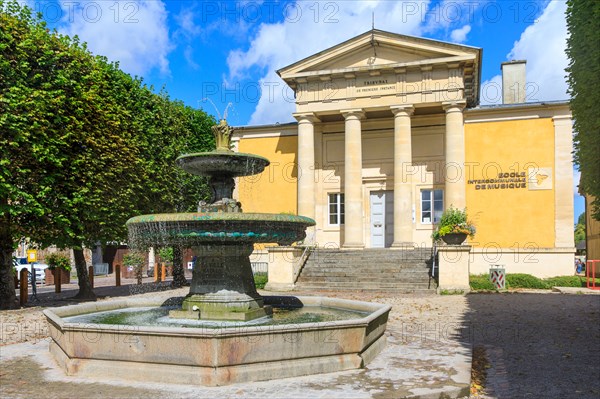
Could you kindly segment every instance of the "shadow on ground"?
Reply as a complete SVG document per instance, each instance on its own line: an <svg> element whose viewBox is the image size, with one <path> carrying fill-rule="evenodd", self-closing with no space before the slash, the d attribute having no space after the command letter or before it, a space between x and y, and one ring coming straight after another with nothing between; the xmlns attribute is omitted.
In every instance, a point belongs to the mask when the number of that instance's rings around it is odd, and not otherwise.
<svg viewBox="0 0 600 399"><path fill-rule="evenodd" d="M463 339L472 342L475 348L483 348L488 365L485 392L491 397L499 399L534 398L584 398L597 399L600 395L600 296L580 295L506 293L508 294L472 294L467 297L469 308L464 320Z"/></svg>

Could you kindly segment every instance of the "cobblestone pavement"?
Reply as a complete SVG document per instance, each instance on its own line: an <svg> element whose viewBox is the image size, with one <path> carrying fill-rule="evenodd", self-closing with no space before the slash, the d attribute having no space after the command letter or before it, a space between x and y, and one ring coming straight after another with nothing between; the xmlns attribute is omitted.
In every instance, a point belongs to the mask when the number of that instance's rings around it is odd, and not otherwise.
<svg viewBox="0 0 600 399"><path fill-rule="evenodd" d="M600 395L600 295L575 295L524 293L503 294L479 294L467 296L468 308L465 319L464 338L473 342L474 346L484 346L489 365L486 387L487 397L501 399L538 398L582 398L598 399Z"/></svg>

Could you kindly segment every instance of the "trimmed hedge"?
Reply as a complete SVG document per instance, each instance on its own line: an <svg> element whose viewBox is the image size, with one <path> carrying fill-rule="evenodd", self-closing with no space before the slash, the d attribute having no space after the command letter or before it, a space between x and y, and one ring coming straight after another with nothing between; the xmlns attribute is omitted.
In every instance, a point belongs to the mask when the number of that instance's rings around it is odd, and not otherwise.
<svg viewBox="0 0 600 399"><path fill-rule="evenodd" d="M256 274L258 275L254 275L254 279L256 288L259 289L264 289L265 286L268 281L268 278L266 274Z"/></svg>
<svg viewBox="0 0 600 399"><path fill-rule="evenodd" d="M517 274L506 274L506 288L519 289L517 288L536 289L550 289L553 287L586 287L586 278L579 276L560 276L543 279L527 274L515 273ZM470 285L472 290L495 290L494 286L489 279L489 275L485 274L479 275L470 275ZM597 285L600 281L597 277L596 281Z"/></svg>
<svg viewBox="0 0 600 399"><path fill-rule="evenodd" d="M531 275L527 274L506 274L506 288L517 288L540 289L546 289L551 288L543 280Z"/></svg>
<svg viewBox="0 0 600 399"><path fill-rule="evenodd" d="M495 290L495 288L489 278L489 275L485 274L480 274L482 275L471 275L470 278L470 286L472 290Z"/></svg>

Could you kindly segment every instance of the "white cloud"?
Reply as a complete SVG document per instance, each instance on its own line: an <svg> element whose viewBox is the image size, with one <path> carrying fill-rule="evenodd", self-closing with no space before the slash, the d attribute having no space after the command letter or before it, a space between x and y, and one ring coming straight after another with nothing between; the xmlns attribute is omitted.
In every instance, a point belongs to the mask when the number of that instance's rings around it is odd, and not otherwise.
<svg viewBox="0 0 600 399"><path fill-rule="evenodd" d="M196 15L194 8L185 8L177 15L174 18L177 23L179 27L178 33L180 32L189 39L193 38L199 35L202 31L199 25L196 24L194 20Z"/></svg>
<svg viewBox="0 0 600 399"><path fill-rule="evenodd" d="M480 102L482 105L501 104L502 102L502 80L501 75L496 75L490 79L483 82L480 92Z"/></svg>
<svg viewBox="0 0 600 399"><path fill-rule="evenodd" d="M528 101L545 100L559 100L568 98L565 68L568 66L568 58L565 52L567 36L566 14L566 3L561 1L551 1L536 23L527 27L508 55L508 59L527 59L527 83L532 85L528 92Z"/></svg>
<svg viewBox="0 0 600 399"><path fill-rule="evenodd" d="M579 195L579 185L581 176L581 172L578 170L574 168L573 171L573 191L575 195Z"/></svg>
<svg viewBox="0 0 600 399"><path fill-rule="evenodd" d="M248 78L258 70L261 76L259 80L261 86L272 84L280 85L281 89L276 89L274 97L263 93L249 122L251 124L259 124L290 121L294 106L284 94L283 83L275 73L276 70L337 44L371 29L371 15L375 12L375 28L404 34L419 35L422 18L421 12L407 13L407 4L425 8L430 1L402 3L404 2L373 1L323 2L299 2L295 4L294 14L290 13L282 22L262 24L251 41L247 50L239 49L230 52L228 58L229 74L226 79L227 84Z"/></svg>
<svg viewBox="0 0 600 399"><path fill-rule="evenodd" d="M153 0L141 0L135 2L61 1L63 16L60 30L70 36L77 35L82 41L87 42L89 48L93 53L105 56L112 61L118 61L122 69L129 73L136 75L142 75L156 68L165 74L169 74L169 63L167 57L171 49L167 24L167 14L164 2Z"/></svg>
<svg viewBox="0 0 600 399"><path fill-rule="evenodd" d="M467 35L471 30L471 26L470 25L466 25L461 28L453 30L450 35L453 42L460 43L462 43L466 41Z"/></svg>
<svg viewBox="0 0 600 399"><path fill-rule="evenodd" d="M191 45L187 45L184 50L184 57L191 69L198 70L201 66L195 62L194 57L194 53L193 49Z"/></svg>
<svg viewBox="0 0 600 399"><path fill-rule="evenodd" d="M548 3L546 8L539 18L531 25L526 28L507 56L507 60L527 60L526 87L526 102L561 100L568 100L566 74L565 69L568 65L568 59L565 51L566 47L567 31L565 12L566 8L565 2L553 1ZM501 89L501 76L497 75L482 84L481 99L482 104L501 103L501 95L495 98L488 94L493 92L498 84Z"/></svg>

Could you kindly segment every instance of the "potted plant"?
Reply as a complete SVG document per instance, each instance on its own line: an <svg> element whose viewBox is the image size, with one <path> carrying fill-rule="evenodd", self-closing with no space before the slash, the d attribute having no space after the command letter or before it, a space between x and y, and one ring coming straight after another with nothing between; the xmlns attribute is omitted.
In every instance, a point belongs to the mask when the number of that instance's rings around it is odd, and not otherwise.
<svg viewBox="0 0 600 399"><path fill-rule="evenodd" d="M161 274L161 263L165 263L167 269L166 270L167 275L172 275L173 264L174 256L174 252L173 247L165 247L158 250L158 255L160 262L157 262L155 266L158 268L158 273Z"/></svg>
<svg viewBox="0 0 600 399"><path fill-rule="evenodd" d="M123 256L123 264L126 268L128 272L133 271L137 279L137 284L142 284L143 271L144 259L143 255L137 252L129 252Z"/></svg>
<svg viewBox="0 0 600 399"><path fill-rule="evenodd" d="M468 219L466 209L461 210L453 207L451 207L444 211L440 219L440 221L432 235L432 238L436 241L441 240L450 245L460 245L466 240L467 236L473 238L476 231L474 224Z"/></svg>
<svg viewBox="0 0 600 399"><path fill-rule="evenodd" d="M57 274L60 273L61 280L61 284L66 284L70 283L71 263L69 257L65 256L65 255L58 252L48 254L45 258L45 262L48 264L48 268L46 270L46 276L45 280L47 285L52 285Z"/></svg>

